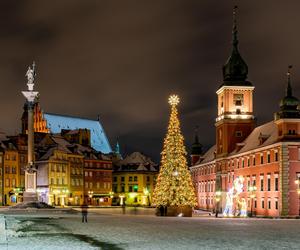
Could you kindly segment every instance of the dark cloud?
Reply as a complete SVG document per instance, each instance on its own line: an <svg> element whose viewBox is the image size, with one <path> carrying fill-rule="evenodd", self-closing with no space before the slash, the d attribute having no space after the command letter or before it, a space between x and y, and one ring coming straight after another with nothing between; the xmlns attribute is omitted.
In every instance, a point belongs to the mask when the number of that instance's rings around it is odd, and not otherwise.
<svg viewBox="0 0 300 250"><path fill-rule="evenodd" d="M300 5L299 1L224 1L214 0L198 1L175 0L157 1L73 1L6 1L0 4L0 69L1 83L0 102L1 128L9 133L15 133L20 127L20 118L24 101L20 91L26 88L24 75L28 66L34 59L37 63L38 76L37 83L42 107L45 111L94 118L99 114L112 144L118 139L125 152L139 150L151 155L158 161L167 125L169 113L167 101L168 94L175 93L181 96L180 113L183 132L188 146L192 143L194 127L198 124L200 140L206 146L214 144L214 121L216 114L216 97L215 92L222 80L222 65L226 60L230 52L232 17L232 6L239 3L238 25L241 54L249 66L249 78L255 86L255 112L260 123L273 119L273 114L278 108L278 103L284 92L285 74L288 63L293 65L293 85L296 96L300 94L300 59L298 47L300 36L297 30L300 19L298 12Z"/></svg>

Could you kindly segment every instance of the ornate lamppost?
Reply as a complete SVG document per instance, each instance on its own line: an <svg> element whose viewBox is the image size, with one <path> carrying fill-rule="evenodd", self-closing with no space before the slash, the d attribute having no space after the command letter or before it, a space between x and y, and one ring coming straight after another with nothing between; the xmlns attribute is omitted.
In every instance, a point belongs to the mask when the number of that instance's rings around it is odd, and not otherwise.
<svg viewBox="0 0 300 250"><path fill-rule="evenodd" d="M35 69L35 62L33 62L32 68L29 66L25 76L27 77L27 81L28 91L22 91L22 93L26 99L28 108L28 133L27 131L28 137L28 164L25 170L25 183L24 202L38 201L37 200L36 177L36 169L34 163L34 110L34 106L37 97L39 93L33 90L34 86L34 82L36 74Z"/></svg>
<svg viewBox="0 0 300 250"><path fill-rule="evenodd" d="M92 205L92 201L93 193L94 193L91 189L90 191L89 189L88 194L90 201L90 205Z"/></svg>
<svg viewBox="0 0 300 250"><path fill-rule="evenodd" d="M253 199L255 198L256 194L257 187L255 186L249 186L249 189L251 201L251 206L250 217L254 216L253 215Z"/></svg>

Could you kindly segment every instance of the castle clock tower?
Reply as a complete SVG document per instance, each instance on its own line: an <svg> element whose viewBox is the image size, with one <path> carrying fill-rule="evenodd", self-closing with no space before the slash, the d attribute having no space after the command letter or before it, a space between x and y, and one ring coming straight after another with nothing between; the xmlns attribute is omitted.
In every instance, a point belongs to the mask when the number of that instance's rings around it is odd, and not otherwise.
<svg viewBox="0 0 300 250"><path fill-rule="evenodd" d="M237 26L236 17L237 8L235 5L233 13L232 49L231 55L223 67L223 83L217 91L218 101L218 115L216 119L216 134L217 158L225 156L234 150L238 144L242 142L251 132L254 128L255 124L255 119L253 113L253 93L254 87L251 82L247 81L248 70L248 66L242 58L238 50Z"/></svg>

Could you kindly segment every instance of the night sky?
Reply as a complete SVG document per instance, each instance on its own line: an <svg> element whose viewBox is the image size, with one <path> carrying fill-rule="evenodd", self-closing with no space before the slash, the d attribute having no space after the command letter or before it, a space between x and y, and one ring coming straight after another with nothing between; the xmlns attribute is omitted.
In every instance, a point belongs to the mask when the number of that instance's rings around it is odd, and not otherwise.
<svg viewBox="0 0 300 250"><path fill-rule="evenodd" d="M292 63L292 84L295 96L300 96L300 1L266 1L239 1L201 0L117 1L78 1L0 1L0 71L1 83L0 100L1 130L13 135L20 131L24 99L20 91L27 89L25 75L28 66L35 60L37 65L36 89L40 92L40 103L44 111L96 119L98 113L113 148L117 138L123 153L141 151L151 156L158 162L164 136L166 132L169 115L168 95L175 93L182 99L179 108L183 134L188 148L193 140L194 128L198 124L200 141L206 148L214 144L215 138L214 120L216 116L216 96L215 92L222 82L222 66L230 54L231 44L232 10L235 4L239 5L238 15L239 49L249 68L249 80L255 85L254 108L259 124L272 120L280 99L284 95L287 66Z"/></svg>

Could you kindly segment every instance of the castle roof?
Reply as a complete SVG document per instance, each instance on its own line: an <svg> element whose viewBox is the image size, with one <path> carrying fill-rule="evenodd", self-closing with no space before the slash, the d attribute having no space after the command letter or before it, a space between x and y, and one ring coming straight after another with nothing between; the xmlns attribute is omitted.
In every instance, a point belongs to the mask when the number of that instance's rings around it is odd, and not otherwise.
<svg viewBox="0 0 300 250"><path fill-rule="evenodd" d="M76 117L48 113L44 113L44 117L47 122L47 127L51 133L60 133L62 129L76 130L79 129L89 129L91 134L91 145L94 149L103 153L109 153L112 151L108 140L100 121Z"/></svg>
<svg viewBox="0 0 300 250"><path fill-rule="evenodd" d="M277 126L274 121L270 121L270 122L264 124L260 126L255 128L251 133L240 145L240 147L237 147L234 151L230 153L229 157L238 154L247 152L256 149L270 145L275 143L278 142L278 135ZM212 161L215 160L216 145L213 145L203 156L195 165L207 163Z"/></svg>
<svg viewBox="0 0 300 250"><path fill-rule="evenodd" d="M242 144L242 147L238 150L239 149L234 150L231 154L232 155L239 153L243 153L251 150L270 145L276 143L278 140L278 134L277 125L273 122L275 121L271 121L269 122L264 124L258 127L256 127L244 141Z"/></svg>
<svg viewBox="0 0 300 250"><path fill-rule="evenodd" d="M199 159L199 160L196 164L196 165L199 164L210 162L214 160L215 159L216 149L216 145L214 145L210 148L209 148L203 156L203 157Z"/></svg>

